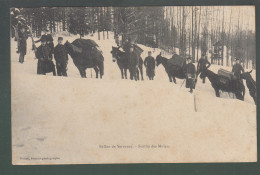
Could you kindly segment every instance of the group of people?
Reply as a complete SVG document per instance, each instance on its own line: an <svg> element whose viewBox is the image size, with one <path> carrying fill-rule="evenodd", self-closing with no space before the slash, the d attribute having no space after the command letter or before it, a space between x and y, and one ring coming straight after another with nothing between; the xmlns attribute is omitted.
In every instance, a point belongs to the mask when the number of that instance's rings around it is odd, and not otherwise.
<svg viewBox="0 0 260 175"><path fill-rule="evenodd" d="M47 73L52 72L55 77L56 75L55 65L52 60L55 59L56 63L57 75L60 76L67 76L68 54L64 45L63 44L63 38L58 36L58 44L54 47L53 39L52 35L47 32L49 31L45 29L43 34L39 40L35 41L35 43L41 42L41 45L35 50L35 55L38 60L37 69L37 74L45 75ZM189 88L191 93L192 93L197 81L197 76L198 76L195 65L192 62L192 57L187 57L187 63L184 68L184 70L186 77L186 88ZM22 63L24 62L24 57L26 54L27 46L26 41L29 35L25 27L20 26L17 33L18 37L18 44L19 62ZM149 80L153 80L155 75L155 60L152 56L152 52L148 50L148 56L144 60L144 65L146 68L146 73L149 79ZM132 65L139 65L138 55L134 52L134 48L131 42L127 40L123 45L123 49L127 52L129 56L129 60ZM244 71L244 70L240 63L240 60L236 58L235 60L236 62L233 66L232 71L234 75L238 82L242 83L240 76ZM197 68L206 69L210 67L211 63L207 59L207 57L204 53L198 62ZM138 66L133 66L130 70L130 74L137 71ZM205 76L201 82L205 83Z"/></svg>
<svg viewBox="0 0 260 175"><path fill-rule="evenodd" d="M67 76L67 72L68 54L64 45L63 44L63 39L62 37L58 37L58 44L54 48L53 38L51 34L49 34L47 29L45 29L43 34L39 40L38 40L34 42L36 43L40 42L42 44L37 48L35 50L35 55L37 60L38 58L37 69L37 74L41 74L44 75L47 73L52 72L55 77L56 75L56 70L57 68L57 75L60 76ZM18 44L19 62L22 63L24 62L24 57L26 54L27 46L28 32L25 28L21 26L18 30L18 38L17 42ZM53 56L56 62L56 68L55 70L55 66L53 62Z"/></svg>

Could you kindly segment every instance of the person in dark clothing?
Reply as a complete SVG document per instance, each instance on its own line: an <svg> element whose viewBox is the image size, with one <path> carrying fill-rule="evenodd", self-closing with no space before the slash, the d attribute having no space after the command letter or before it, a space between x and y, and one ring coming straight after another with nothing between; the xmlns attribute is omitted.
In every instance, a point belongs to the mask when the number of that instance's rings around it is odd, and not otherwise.
<svg viewBox="0 0 260 175"><path fill-rule="evenodd" d="M54 57L56 61L56 65L57 73L58 76L67 76L67 68L68 58L68 54L65 47L62 43L63 42L63 38L62 37L58 37L58 44L54 49Z"/></svg>
<svg viewBox="0 0 260 175"><path fill-rule="evenodd" d="M24 62L24 56L26 55L27 45L28 33L27 35L26 31L24 27L21 27L19 31L18 29L18 39L19 45L18 43L19 48L18 46L18 51L20 55L19 56L19 62L22 63Z"/></svg>
<svg viewBox="0 0 260 175"><path fill-rule="evenodd" d="M242 74L240 73L244 73L244 70L240 63L240 60L237 58L235 58L236 62L233 66L232 71L233 72L236 79L240 81L241 81L240 75Z"/></svg>
<svg viewBox="0 0 260 175"><path fill-rule="evenodd" d="M53 38L51 34L49 34L47 29L46 29L42 31L44 32L44 33L39 40L35 41L35 43L37 43L41 41L42 40L46 40L47 47L48 45L50 49L51 49L50 56L52 58L53 58L54 48Z"/></svg>
<svg viewBox="0 0 260 175"><path fill-rule="evenodd" d="M236 86L239 87L241 83L242 84L243 84L243 80L241 78L241 73L244 73L244 70L240 63L240 60L237 58L235 58L236 63L234 64L232 68L232 72L234 73L234 80L236 80Z"/></svg>
<svg viewBox="0 0 260 175"><path fill-rule="evenodd" d="M47 46L45 38L42 38L41 43L41 45L37 48L36 55L37 60L38 58L37 70L37 74L40 74L45 75L46 73L53 72L53 75L56 76L55 66L53 62L52 63L52 58L50 56L51 49Z"/></svg>
<svg viewBox="0 0 260 175"><path fill-rule="evenodd" d="M197 71L200 67L202 70L208 69L211 65L211 64L207 59L206 55L202 55L202 56L199 60L197 66ZM203 77L203 83L205 83L205 78L207 77Z"/></svg>
<svg viewBox="0 0 260 175"><path fill-rule="evenodd" d="M129 39L125 39L127 40L123 43L122 47L125 52L130 53L130 48L132 47L130 37Z"/></svg>
<svg viewBox="0 0 260 175"><path fill-rule="evenodd" d="M148 52L148 57L146 57L144 61L144 65L146 68L146 73L149 78L149 80L153 80L153 79L155 75L155 60L151 55L151 51Z"/></svg>
<svg viewBox="0 0 260 175"><path fill-rule="evenodd" d="M196 70L195 66L192 62L191 57L188 57L187 59L187 63L185 67L186 69L185 74L186 72L186 88L190 88L190 91L188 92L192 93L194 88L195 88L195 84Z"/></svg>
<svg viewBox="0 0 260 175"><path fill-rule="evenodd" d="M133 79L137 80L137 75L138 69L139 59L138 55L134 52L134 47L132 46L130 46L129 59L128 58L129 63L130 79L133 80Z"/></svg>

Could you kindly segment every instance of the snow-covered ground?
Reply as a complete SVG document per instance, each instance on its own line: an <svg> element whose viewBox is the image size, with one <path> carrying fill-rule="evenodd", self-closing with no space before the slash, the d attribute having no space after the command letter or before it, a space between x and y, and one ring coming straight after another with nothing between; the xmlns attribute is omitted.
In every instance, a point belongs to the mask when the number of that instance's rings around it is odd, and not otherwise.
<svg viewBox="0 0 260 175"><path fill-rule="evenodd" d="M60 160L46 160L34 159L34 163L40 164L45 163L102 163L165 162L199 162L244 161L248 159L253 162L256 158L256 107L246 87L245 101L235 100L233 96L223 92L220 98L216 98L214 91L207 78L205 85L199 78L194 95L190 94L183 84L181 88L182 80L177 79L177 84L170 83L162 65L156 68L156 76L154 81L148 81L144 71L145 81L122 80L119 68L116 63L112 62L111 47L116 45L113 39L113 34L109 33L110 39L98 40L97 35L84 37L94 39L100 47L104 55L104 79L95 79L95 70L87 69L87 79L82 79L77 69L74 65L72 59L69 59L68 68L68 77L55 77L50 74L45 76L36 74L37 62L31 49L31 39L27 41L28 53L23 64L19 64L15 41L11 39L12 111L12 129L13 163L18 164L30 164L33 160L23 160L27 157L31 158L56 157ZM150 144L161 144L170 145L169 149L158 149L149 153L149 149L144 150L136 148L125 150L100 149L99 145L109 145L116 144L127 145ZM71 42L78 37L64 33L54 35L54 44L57 45L57 37L61 35L67 40ZM154 58L161 50L141 46L144 50L142 56L144 60L149 50L153 51ZM212 65L210 69L216 73L220 66Z"/></svg>

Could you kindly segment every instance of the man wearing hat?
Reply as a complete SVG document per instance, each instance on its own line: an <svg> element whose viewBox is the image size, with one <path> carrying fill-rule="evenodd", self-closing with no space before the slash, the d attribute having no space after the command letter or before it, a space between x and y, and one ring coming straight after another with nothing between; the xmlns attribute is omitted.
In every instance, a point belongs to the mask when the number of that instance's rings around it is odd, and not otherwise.
<svg viewBox="0 0 260 175"><path fill-rule="evenodd" d="M43 35L40 37L42 38L34 42L37 43L39 42L43 39L47 40L46 41L46 43L49 47L51 49L50 56L52 59L52 55L54 52L54 47L53 38L51 34L47 32L49 32L49 30L45 29L43 31Z"/></svg>
<svg viewBox="0 0 260 175"><path fill-rule="evenodd" d="M128 53L129 59L128 58L129 63L130 79L133 80L133 79L137 80L138 67L139 63L139 56L134 52L134 48L132 44L130 47L130 51L129 49L130 52Z"/></svg>
<svg viewBox="0 0 260 175"><path fill-rule="evenodd" d="M130 51L131 46L132 48L131 39L129 38L127 38L123 44L122 47L125 52L129 53Z"/></svg>
<svg viewBox="0 0 260 175"><path fill-rule="evenodd" d="M67 76L67 68L68 58L68 54L65 47L62 43L63 41L63 37L58 37L58 43L56 47L54 49L54 57L56 61L57 75L60 76Z"/></svg>
<svg viewBox="0 0 260 175"><path fill-rule="evenodd" d="M239 80L241 83L242 81L240 77L241 73L245 72L244 71L243 67L241 66L240 61L238 58L235 58L235 62L236 62L233 66L232 71L234 74L234 75L238 81Z"/></svg>
<svg viewBox="0 0 260 175"><path fill-rule="evenodd" d="M153 80L153 79L155 75L155 60L151 55L151 51L148 51L148 55L145 59L144 61L144 65L146 68L146 73L149 78L149 80Z"/></svg>
<svg viewBox="0 0 260 175"><path fill-rule="evenodd" d="M195 84L196 70L195 66L192 62L191 57L189 57L187 58L186 71L186 88L190 88L190 91L188 92L192 93L194 88L195 88Z"/></svg>
<svg viewBox="0 0 260 175"><path fill-rule="evenodd" d="M24 62L24 56L26 55L27 47L27 43L28 35L26 31L24 26L20 25L19 29L18 30L18 51L20 55L19 56L19 62L22 63Z"/></svg>
<svg viewBox="0 0 260 175"><path fill-rule="evenodd" d="M211 65L211 64L207 59L206 55L204 53L201 58L199 60L197 66L197 71L200 67L202 70L208 69ZM203 78L203 83L205 83L205 79L206 77Z"/></svg>
<svg viewBox="0 0 260 175"><path fill-rule="evenodd" d="M56 73L54 63L52 62L52 58L50 57L51 49L47 46L46 42L46 38L43 37L41 40L41 44L37 49L36 53L35 53L37 60L38 58L37 70L37 74L40 74L45 75L46 73L53 72L53 75L56 76Z"/></svg>

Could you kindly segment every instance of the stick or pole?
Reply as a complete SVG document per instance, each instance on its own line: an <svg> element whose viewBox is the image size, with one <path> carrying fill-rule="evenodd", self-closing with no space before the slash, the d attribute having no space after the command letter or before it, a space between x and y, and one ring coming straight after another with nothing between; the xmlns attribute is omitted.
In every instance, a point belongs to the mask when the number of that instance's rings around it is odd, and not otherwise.
<svg viewBox="0 0 260 175"><path fill-rule="evenodd" d="M194 109L196 113L197 111L197 105L196 100L195 89L194 92Z"/></svg>
<svg viewBox="0 0 260 175"><path fill-rule="evenodd" d="M181 88L186 80L185 78L180 87Z"/></svg>

